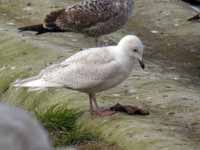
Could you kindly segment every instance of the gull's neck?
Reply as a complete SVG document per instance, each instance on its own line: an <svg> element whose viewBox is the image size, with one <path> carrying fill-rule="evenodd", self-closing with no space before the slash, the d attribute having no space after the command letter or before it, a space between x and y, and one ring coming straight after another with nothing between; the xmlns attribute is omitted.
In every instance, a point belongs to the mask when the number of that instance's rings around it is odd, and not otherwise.
<svg viewBox="0 0 200 150"><path fill-rule="evenodd" d="M114 47L113 48L112 53L114 54L116 61L117 61L122 65L124 66L122 67L125 67L130 70L131 69L132 69L134 61L134 59L128 56L129 55L125 52L128 51L124 48L119 46L119 45Z"/></svg>

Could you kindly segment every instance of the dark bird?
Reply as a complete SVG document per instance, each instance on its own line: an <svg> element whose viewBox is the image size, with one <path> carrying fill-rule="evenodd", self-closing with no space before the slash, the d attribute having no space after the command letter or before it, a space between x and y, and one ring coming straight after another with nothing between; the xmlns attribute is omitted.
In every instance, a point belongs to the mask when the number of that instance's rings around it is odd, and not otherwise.
<svg viewBox="0 0 200 150"><path fill-rule="evenodd" d="M36 34L40 34L48 32L76 32L83 33L89 36L95 37L97 39L99 36L113 32L119 29L124 25L125 25L128 20L128 19L132 14L133 4L134 4L133 0L83 0L83 1L68 7L64 9L62 9L55 11L49 13L44 20L43 24L33 25L19 28L20 31L34 31L38 33Z"/></svg>
<svg viewBox="0 0 200 150"><path fill-rule="evenodd" d="M200 13L198 13L198 14L188 19L188 21L196 22L200 22Z"/></svg>
<svg viewBox="0 0 200 150"><path fill-rule="evenodd" d="M189 3L192 7L197 13L197 14L187 19L188 21L195 22L200 22L200 11L199 13L200 0L182 0L185 2Z"/></svg>

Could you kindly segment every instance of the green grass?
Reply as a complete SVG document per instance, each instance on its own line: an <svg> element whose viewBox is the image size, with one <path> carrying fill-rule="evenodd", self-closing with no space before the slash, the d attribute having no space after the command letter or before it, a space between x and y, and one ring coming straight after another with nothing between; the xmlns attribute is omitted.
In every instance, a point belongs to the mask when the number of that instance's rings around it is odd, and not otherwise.
<svg viewBox="0 0 200 150"><path fill-rule="evenodd" d="M81 129L81 127L76 124L76 120L80 117L81 113L82 112L78 112L72 109L69 109L65 106L60 105L56 104L56 105L51 106L44 111L35 111L35 113L37 117L41 122L45 128L49 131L49 134L54 146L62 146L67 145L80 143L86 141L92 141L100 139L98 137L98 136L91 132L87 130Z"/></svg>

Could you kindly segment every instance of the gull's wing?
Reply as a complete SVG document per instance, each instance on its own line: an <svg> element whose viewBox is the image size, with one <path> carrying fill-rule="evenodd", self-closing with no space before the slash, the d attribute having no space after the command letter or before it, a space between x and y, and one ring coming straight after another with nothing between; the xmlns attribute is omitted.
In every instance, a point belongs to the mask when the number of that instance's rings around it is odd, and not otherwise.
<svg viewBox="0 0 200 150"><path fill-rule="evenodd" d="M110 49L114 49L116 47L112 46L108 46L110 47L93 48L87 49L79 52L73 55L62 62L61 61L61 65L65 66L66 65L73 64L71 63L88 64L102 64L107 63L113 60L114 58L111 53L110 50Z"/></svg>
<svg viewBox="0 0 200 150"><path fill-rule="evenodd" d="M80 31L81 30L85 28L87 28L101 22L104 22L114 17L119 13L121 8L119 7L115 1L107 0L98 0L100 1L94 0L86 0L84 1L76 4L69 7L65 9L61 9L56 11L54 11L47 15L44 22L44 26L50 29L53 28L58 28L62 30Z"/></svg>
<svg viewBox="0 0 200 150"><path fill-rule="evenodd" d="M79 90L84 90L95 87L99 86L104 83L113 78L113 76L119 73L120 67L114 58L106 48L104 49L97 48L95 49L94 49L82 51L70 57L64 61L59 64L56 64L49 67L45 69L41 72L40 76L44 81L49 83L62 85L68 88Z"/></svg>
<svg viewBox="0 0 200 150"><path fill-rule="evenodd" d="M107 63L101 64L88 64L74 63L64 66L60 66L50 71L44 73L42 77L43 80L50 83L59 84L71 89L86 91L89 89L97 88L100 86L102 86L109 81L112 80L115 75L119 74L120 67L114 60L112 61Z"/></svg>
<svg viewBox="0 0 200 150"><path fill-rule="evenodd" d="M21 80L17 80L14 85L16 87L25 87L41 89L51 87L64 87L76 90L87 92L92 92L92 90L95 92L103 90L112 87L118 83L124 78L124 74L121 74L122 71L120 65L116 60L112 52L114 47L107 47L103 48L95 48L83 51L80 52L70 57L61 63L52 65L41 71L39 75L29 78Z"/></svg>
<svg viewBox="0 0 200 150"><path fill-rule="evenodd" d="M51 72L53 72L57 69L62 68L64 68L71 65L76 64L102 64L107 63L113 60L114 60L114 58L111 54L109 50L109 49L113 49L115 47L111 47L110 45L110 47L92 48L81 51L71 56L65 60L60 63L51 65L46 68L42 70L41 71L39 75L40 77Z"/></svg>

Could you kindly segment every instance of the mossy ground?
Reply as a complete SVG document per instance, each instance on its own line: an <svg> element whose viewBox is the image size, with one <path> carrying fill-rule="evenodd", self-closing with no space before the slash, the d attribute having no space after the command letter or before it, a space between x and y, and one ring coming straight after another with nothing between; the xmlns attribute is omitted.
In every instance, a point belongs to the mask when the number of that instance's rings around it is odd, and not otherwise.
<svg viewBox="0 0 200 150"><path fill-rule="evenodd" d="M14 0L9 2L5 0L7 3L0 6L0 35L0 97L2 101L25 108L25 109L36 113L40 119L49 130L55 145L62 145L66 143L75 143L84 139L99 138L109 143L115 143L125 150L164 150L168 149L175 150L199 150L200 142L200 117L199 68L199 24L193 24L184 21L194 13L180 1L135 0L135 15L130 19L128 24L120 31L112 35L113 40L119 39L126 34L131 34L136 33L144 41L145 47L144 59L147 66L145 71L137 70L121 85L111 90L99 94L97 98L100 105L107 106L112 105L118 102L125 104L139 105L144 106L150 110L151 114L147 117L131 116L127 116L123 114L117 114L111 117L105 118L91 118L88 112L88 99L86 95L76 92L64 89L49 89L48 91L34 92L30 92L25 89L15 89L12 85L15 79L29 77L38 74L39 71L52 63L60 61L83 48L94 46L92 41L80 34L66 33L47 34L40 36L36 36L31 33L18 33L16 29L19 26L40 22L45 14L54 7L69 1L54 1L48 0L43 1L35 0L29 11L23 9L26 5L27 1L23 0L18 1ZM151 32L157 30L157 34ZM15 23L11 26L9 23ZM10 6L14 6L12 10ZM82 112L81 116L78 115Z"/></svg>
<svg viewBox="0 0 200 150"><path fill-rule="evenodd" d="M93 133L88 130L89 131L80 128L82 127L76 124L77 119L81 116L81 112L76 112L78 111L72 109L68 109L67 106L64 106L59 104L57 105L53 105L48 108L44 111L37 111L36 109L35 113L37 117L41 122L45 128L49 131L49 134L53 142L54 146L60 146L73 145L87 141L92 141L99 140L99 138L97 134Z"/></svg>

